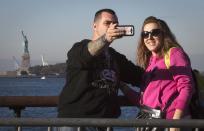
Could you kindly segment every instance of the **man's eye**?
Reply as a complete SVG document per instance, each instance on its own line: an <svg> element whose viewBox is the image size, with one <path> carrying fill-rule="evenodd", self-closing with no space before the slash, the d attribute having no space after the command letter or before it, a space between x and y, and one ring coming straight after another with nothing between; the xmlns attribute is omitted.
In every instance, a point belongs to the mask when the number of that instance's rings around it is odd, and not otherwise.
<svg viewBox="0 0 204 131"><path fill-rule="evenodd" d="M110 25L112 23L110 22L105 22L104 25Z"/></svg>

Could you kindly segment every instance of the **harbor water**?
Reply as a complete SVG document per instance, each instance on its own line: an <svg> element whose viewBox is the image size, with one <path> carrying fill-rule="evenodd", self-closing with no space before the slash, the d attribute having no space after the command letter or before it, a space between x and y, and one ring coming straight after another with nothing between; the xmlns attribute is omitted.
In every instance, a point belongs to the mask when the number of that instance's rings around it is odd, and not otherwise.
<svg viewBox="0 0 204 131"><path fill-rule="evenodd" d="M65 82L65 78L59 77L49 77L45 79L34 77L25 78L27 77L24 78L0 78L0 96L58 96L60 93L63 87ZM49 108L41 107L26 107L21 113L21 117L28 118L26 117L39 118L50 118L57 117L57 108L55 107L47 107ZM137 108L135 107L121 107L122 111L122 113L120 117L126 119L135 117L137 112ZM0 107L0 117L3 118L10 118L14 117L14 112L8 108L6 107ZM23 127L23 131L47 131L47 128L43 127ZM13 127L0 127L0 131L13 131L16 129ZM131 131L134 129L132 128L115 128L116 131L127 131L125 130Z"/></svg>

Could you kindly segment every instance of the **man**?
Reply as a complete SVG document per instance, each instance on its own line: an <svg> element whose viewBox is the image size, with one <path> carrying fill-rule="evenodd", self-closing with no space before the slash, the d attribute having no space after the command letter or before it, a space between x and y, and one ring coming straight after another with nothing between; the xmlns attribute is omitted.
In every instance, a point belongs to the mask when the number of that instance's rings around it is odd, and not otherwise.
<svg viewBox="0 0 204 131"><path fill-rule="evenodd" d="M117 99L118 89L120 81L123 81L127 83L131 83L133 85L137 85L139 84L142 72L142 69L134 65L134 64L127 60L125 56L115 51L113 48L109 47L115 39L119 39L123 36L125 32L123 30L117 29L118 19L114 11L110 9L103 9L96 12L93 24L93 35L92 40L82 40L81 42L75 43L68 53L67 68L67 74L66 83L60 95L59 101L58 116L65 118L117 118L120 114L120 108ZM81 130L86 131L90 129L97 131L104 131L100 128L87 127Z"/></svg>

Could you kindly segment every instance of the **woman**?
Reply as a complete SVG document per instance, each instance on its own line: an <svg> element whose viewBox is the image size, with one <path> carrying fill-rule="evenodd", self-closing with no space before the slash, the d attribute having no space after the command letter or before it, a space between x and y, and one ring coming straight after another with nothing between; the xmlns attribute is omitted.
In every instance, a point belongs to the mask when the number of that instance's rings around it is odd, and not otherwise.
<svg viewBox="0 0 204 131"><path fill-rule="evenodd" d="M136 104L139 102L140 105L147 107L151 109L158 109L162 112L163 116L162 118L169 119L180 119L190 117L189 110L189 102L191 98L193 91L193 87L194 85L191 70L191 66L189 58L182 48L178 43L174 35L173 35L165 21L156 18L151 16L146 18L143 24L138 46L137 51L137 64L146 70L145 71L142 84L140 99L134 95L133 91L125 86L122 87L122 91ZM170 49L170 68L168 69L165 63L164 56ZM171 128L171 130L180 130L177 128Z"/></svg>

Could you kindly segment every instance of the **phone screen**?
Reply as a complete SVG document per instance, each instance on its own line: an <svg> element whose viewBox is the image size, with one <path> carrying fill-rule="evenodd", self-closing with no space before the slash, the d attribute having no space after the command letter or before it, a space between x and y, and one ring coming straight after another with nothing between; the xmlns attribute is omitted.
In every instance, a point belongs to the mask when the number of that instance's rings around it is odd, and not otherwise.
<svg viewBox="0 0 204 131"><path fill-rule="evenodd" d="M118 29L125 30L125 36L133 36L134 34L134 26L132 25L118 25L117 27Z"/></svg>

